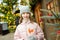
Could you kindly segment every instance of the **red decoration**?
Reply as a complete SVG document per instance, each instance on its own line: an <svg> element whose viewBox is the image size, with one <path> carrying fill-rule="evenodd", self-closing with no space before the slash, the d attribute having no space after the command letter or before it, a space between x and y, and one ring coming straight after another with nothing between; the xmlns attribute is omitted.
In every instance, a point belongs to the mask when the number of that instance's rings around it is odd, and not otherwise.
<svg viewBox="0 0 60 40"><path fill-rule="evenodd" d="M41 17L39 21L42 22L43 20Z"/></svg>
<svg viewBox="0 0 60 40"><path fill-rule="evenodd" d="M52 14L50 13L48 13L48 16L52 16Z"/></svg>
<svg viewBox="0 0 60 40"><path fill-rule="evenodd" d="M42 12L41 14L40 12L40 16L43 16Z"/></svg>
<svg viewBox="0 0 60 40"><path fill-rule="evenodd" d="M34 32L34 29L30 29L29 27L28 32L30 33Z"/></svg>
<svg viewBox="0 0 60 40"><path fill-rule="evenodd" d="M60 34L60 30L59 31L58 29L57 34Z"/></svg>

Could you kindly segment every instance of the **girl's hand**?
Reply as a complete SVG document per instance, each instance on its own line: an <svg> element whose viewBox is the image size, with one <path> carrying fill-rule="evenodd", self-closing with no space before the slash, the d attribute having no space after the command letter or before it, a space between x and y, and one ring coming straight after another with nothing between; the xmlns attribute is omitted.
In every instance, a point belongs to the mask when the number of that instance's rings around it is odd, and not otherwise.
<svg viewBox="0 0 60 40"><path fill-rule="evenodd" d="M30 36L26 39L29 40L36 40L38 39L34 36Z"/></svg>

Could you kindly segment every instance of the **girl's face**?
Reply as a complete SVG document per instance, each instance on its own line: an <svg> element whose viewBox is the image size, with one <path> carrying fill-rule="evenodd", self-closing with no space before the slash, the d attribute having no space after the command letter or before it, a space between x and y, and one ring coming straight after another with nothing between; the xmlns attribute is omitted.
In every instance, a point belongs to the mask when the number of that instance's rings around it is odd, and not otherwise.
<svg viewBox="0 0 60 40"><path fill-rule="evenodd" d="M26 13L26 12L22 14L23 19L29 19L29 13Z"/></svg>

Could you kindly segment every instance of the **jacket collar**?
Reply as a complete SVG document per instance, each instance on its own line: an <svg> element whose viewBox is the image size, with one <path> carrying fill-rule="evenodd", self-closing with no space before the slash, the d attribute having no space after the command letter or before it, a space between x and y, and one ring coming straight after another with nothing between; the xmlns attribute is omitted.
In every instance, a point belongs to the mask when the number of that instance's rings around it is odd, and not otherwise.
<svg viewBox="0 0 60 40"><path fill-rule="evenodd" d="M21 24L28 24L32 21L29 20L25 21L23 20Z"/></svg>

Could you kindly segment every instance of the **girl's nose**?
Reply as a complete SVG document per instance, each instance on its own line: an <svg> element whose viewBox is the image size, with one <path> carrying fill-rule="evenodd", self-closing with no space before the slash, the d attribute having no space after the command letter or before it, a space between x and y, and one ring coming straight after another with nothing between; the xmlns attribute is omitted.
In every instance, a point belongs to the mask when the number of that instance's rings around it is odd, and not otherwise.
<svg viewBox="0 0 60 40"><path fill-rule="evenodd" d="M26 12L25 15L27 15Z"/></svg>

